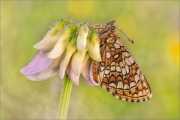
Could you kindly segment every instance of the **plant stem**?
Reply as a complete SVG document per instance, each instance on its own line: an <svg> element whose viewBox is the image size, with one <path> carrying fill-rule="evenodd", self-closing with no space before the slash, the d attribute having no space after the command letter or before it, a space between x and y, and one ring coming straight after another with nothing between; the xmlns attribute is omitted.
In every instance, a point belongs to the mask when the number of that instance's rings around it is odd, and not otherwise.
<svg viewBox="0 0 180 120"><path fill-rule="evenodd" d="M58 117L60 120L64 119L63 120L67 119L68 106L69 106L70 97L72 86L72 82L68 76L66 76L66 77L63 84L62 91L60 98L59 107L58 113Z"/></svg>

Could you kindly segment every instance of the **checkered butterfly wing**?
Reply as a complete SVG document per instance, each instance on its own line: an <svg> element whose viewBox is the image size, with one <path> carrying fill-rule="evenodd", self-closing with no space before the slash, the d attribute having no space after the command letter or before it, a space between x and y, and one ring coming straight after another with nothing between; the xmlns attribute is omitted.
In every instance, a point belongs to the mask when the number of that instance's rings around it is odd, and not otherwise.
<svg viewBox="0 0 180 120"><path fill-rule="evenodd" d="M132 55L126 45L122 40L115 32L115 28L114 23L116 21L110 21L105 27L105 28L99 31L100 41L100 48L102 61L100 62L93 61L93 74L94 80L98 83L100 83L101 87L105 89L117 98L123 100L125 100L131 102L140 102L148 100L152 96L150 87L145 77L137 63Z"/></svg>

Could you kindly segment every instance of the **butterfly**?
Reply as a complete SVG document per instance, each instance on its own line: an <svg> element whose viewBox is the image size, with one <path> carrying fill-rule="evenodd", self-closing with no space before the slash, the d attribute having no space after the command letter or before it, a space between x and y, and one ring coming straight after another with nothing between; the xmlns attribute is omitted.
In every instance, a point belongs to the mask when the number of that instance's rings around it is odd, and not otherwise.
<svg viewBox="0 0 180 120"><path fill-rule="evenodd" d="M114 25L115 21L114 19L106 24L104 28L98 30L100 41L100 52L102 61L101 62L93 61L92 71L95 82L99 83L102 88L105 89L114 96L119 99L131 102L140 102L149 100L152 96L151 89L148 83L146 78L140 68L133 56L126 45L123 41L121 37L117 35L116 30L117 27ZM122 30L118 28L127 38L129 41L133 43L133 40L126 35Z"/></svg>

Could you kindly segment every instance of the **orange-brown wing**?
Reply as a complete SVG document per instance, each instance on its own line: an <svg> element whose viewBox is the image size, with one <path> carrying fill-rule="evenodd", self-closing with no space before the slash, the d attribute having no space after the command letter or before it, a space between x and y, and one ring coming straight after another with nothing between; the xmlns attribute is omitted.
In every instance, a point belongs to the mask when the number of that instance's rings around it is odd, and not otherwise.
<svg viewBox="0 0 180 120"><path fill-rule="evenodd" d="M137 63L125 44L120 37L114 36L111 37L109 37L103 41L101 41L101 48L100 46L101 51L101 55L102 61L100 62L93 61L93 72L94 80L99 83L100 83L101 87L105 89L117 98L123 100L125 100L131 102L140 102L148 100L152 96L150 87L145 77Z"/></svg>

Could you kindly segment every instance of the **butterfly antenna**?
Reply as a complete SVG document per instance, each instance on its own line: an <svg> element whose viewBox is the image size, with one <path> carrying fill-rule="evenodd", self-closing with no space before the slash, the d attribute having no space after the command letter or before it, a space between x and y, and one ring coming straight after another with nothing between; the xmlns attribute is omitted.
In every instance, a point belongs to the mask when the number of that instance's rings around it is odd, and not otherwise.
<svg viewBox="0 0 180 120"><path fill-rule="evenodd" d="M132 39L121 30L120 28L116 27L128 40L129 42L134 43L133 39Z"/></svg>

